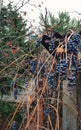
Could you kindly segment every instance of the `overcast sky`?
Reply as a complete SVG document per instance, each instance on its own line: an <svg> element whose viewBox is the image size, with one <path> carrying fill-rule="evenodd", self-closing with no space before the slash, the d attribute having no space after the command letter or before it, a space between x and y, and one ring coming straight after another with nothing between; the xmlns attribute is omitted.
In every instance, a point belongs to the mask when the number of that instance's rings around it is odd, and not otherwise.
<svg viewBox="0 0 81 130"><path fill-rule="evenodd" d="M34 4L40 9L36 9L35 7L28 5L30 4L25 5L22 9L22 12L24 9L27 13L27 16L24 17L29 17L30 21L31 21L36 24L39 20L39 13L41 12L45 13L45 7L49 10L56 16L57 16L58 12L65 11L69 12L69 13L73 19L73 17L80 18L81 18L81 15L79 15L75 12L73 11L76 11L80 13L81 13L81 1L79 0L30 0L31 5L32 4ZM14 1L14 2L19 4L17 5L21 4L22 0L9 0L10 1ZM7 3L9 1L7 0L2 0ZM28 0L23 0L25 2ZM42 5L41 6L41 7L38 6Z"/></svg>

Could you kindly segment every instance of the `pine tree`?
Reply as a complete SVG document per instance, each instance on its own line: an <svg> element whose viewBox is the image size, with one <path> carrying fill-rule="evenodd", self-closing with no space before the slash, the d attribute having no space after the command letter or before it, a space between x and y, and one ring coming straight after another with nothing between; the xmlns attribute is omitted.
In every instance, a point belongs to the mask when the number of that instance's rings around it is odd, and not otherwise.
<svg viewBox="0 0 81 130"><path fill-rule="evenodd" d="M72 20L68 12L60 12L58 13L58 17L55 17L54 14L49 11L46 11L45 16L42 12L40 15L40 27L42 31L43 31L51 30L52 32L56 31L62 34L63 34L67 33L69 29L73 29L78 30L81 24L81 20L77 19L79 20L73 18ZM47 27L47 30L46 29Z"/></svg>

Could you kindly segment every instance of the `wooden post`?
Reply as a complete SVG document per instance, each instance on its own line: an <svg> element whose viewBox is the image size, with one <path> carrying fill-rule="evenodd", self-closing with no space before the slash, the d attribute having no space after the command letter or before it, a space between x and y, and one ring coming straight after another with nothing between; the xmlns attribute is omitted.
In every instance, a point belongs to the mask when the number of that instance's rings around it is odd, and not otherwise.
<svg viewBox="0 0 81 130"><path fill-rule="evenodd" d="M73 93L70 95L67 89L68 80L65 80L63 83L63 115L62 126L62 130L77 130L77 115L78 115L77 111L77 107L76 102L77 101L76 98L77 100L76 95L76 87L74 87Z"/></svg>

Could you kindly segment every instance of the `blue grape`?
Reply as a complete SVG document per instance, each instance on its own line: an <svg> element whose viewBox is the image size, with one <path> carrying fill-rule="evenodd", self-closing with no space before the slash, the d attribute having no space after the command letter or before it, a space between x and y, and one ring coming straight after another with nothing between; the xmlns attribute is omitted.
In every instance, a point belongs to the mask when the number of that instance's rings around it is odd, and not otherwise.
<svg viewBox="0 0 81 130"><path fill-rule="evenodd" d="M73 65L71 70L74 72L76 71L76 67L74 66Z"/></svg>
<svg viewBox="0 0 81 130"><path fill-rule="evenodd" d="M68 54L74 53L72 54L77 55L78 51L78 49L76 45L76 43L71 40L68 42L67 49Z"/></svg>
<svg viewBox="0 0 81 130"><path fill-rule="evenodd" d="M61 80L65 80L66 78L67 72L66 74L67 64L65 59L63 59L61 60L56 64L55 69L55 73L58 74L58 75ZM63 77L63 78L62 79L62 77ZM64 79L64 77L65 77L65 78Z"/></svg>
<svg viewBox="0 0 81 130"><path fill-rule="evenodd" d="M31 61L30 59L29 65L29 69L32 74L36 75L37 71L36 68L37 70L37 63L38 65L37 60L33 59Z"/></svg>
<svg viewBox="0 0 81 130"><path fill-rule="evenodd" d="M45 116L49 116L47 115L49 114L51 110L50 106L47 106L44 110L44 111Z"/></svg>
<svg viewBox="0 0 81 130"><path fill-rule="evenodd" d="M50 42L49 43L49 52L52 53L53 52L55 48L55 44L54 44L56 40L55 38L51 38Z"/></svg>
<svg viewBox="0 0 81 130"><path fill-rule="evenodd" d="M48 85L49 90L50 89L54 89L56 85L56 78L54 72L50 72L50 74L49 74L47 79Z"/></svg>
<svg viewBox="0 0 81 130"><path fill-rule="evenodd" d="M72 77L68 77L68 80L73 81L77 78L74 76L70 76Z"/></svg>
<svg viewBox="0 0 81 130"><path fill-rule="evenodd" d="M81 51L81 42L79 42L78 45L78 50Z"/></svg>
<svg viewBox="0 0 81 130"><path fill-rule="evenodd" d="M77 34L73 34L71 37L72 41L78 44L80 41L80 34L76 33Z"/></svg>
<svg viewBox="0 0 81 130"><path fill-rule="evenodd" d="M76 84L75 79L76 81L76 77L74 72L73 71L71 76L67 78L69 80L68 87L74 87Z"/></svg>

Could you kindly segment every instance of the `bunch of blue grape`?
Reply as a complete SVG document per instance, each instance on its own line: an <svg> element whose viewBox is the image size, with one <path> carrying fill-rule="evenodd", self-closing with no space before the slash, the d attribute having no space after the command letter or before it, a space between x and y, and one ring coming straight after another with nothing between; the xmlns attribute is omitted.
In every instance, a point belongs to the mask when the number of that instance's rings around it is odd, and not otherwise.
<svg viewBox="0 0 81 130"><path fill-rule="evenodd" d="M33 59L31 61L30 59L29 65L29 69L31 73L35 76L37 73L37 63L38 65L37 60Z"/></svg>
<svg viewBox="0 0 81 130"><path fill-rule="evenodd" d="M76 45L76 43L71 40L68 42L67 48L67 52L70 54L74 53L72 54L77 55L78 51L77 49L78 49Z"/></svg>
<svg viewBox="0 0 81 130"><path fill-rule="evenodd" d="M45 76L45 66L43 62L40 62L39 65L40 72L40 76L43 77Z"/></svg>
<svg viewBox="0 0 81 130"><path fill-rule="evenodd" d="M73 34L70 39L67 46L67 51L69 54L74 53L72 54L77 55L79 49L80 51L81 49L80 35L77 33L75 34Z"/></svg>
<svg viewBox="0 0 81 130"><path fill-rule="evenodd" d="M44 110L44 115L47 116L49 115L47 114L49 114L51 110L50 106L47 106Z"/></svg>
<svg viewBox="0 0 81 130"><path fill-rule="evenodd" d="M47 79L48 86L49 90L53 90L56 86L56 74L55 76L54 72L50 72Z"/></svg>
<svg viewBox="0 0 81 130"><path fill-rule="evenodd" d="M60 60L56 65L55 68L55 73L59 76L60 80L65 80L67 76L66 70L67 68L67 64L65 59Z"/></svg>
<svg viewBox="0 0 81 130"><path fill-rule="evenodd" d="M76 43L76 44L80 43L80 34L76 33L77 34L73 34L71 37L72 41Z"/></svg>
<svg viewBox="0 0 81 130"><path fill-rule="evenodd" d="M50 42L49 43L49 52L52 53L53 52L55 48L55 44L54 44L56 40L56 38L51 38Z"/></svg>
<svg viewBox="0 0 81 130"><path fill-rule="evenodd" d="M67 67L66 60L64 59L62 60L60 60L60 71L59 75L61 80L65 80L67 76L67 72L65 71L67 71Z"/></svg>

